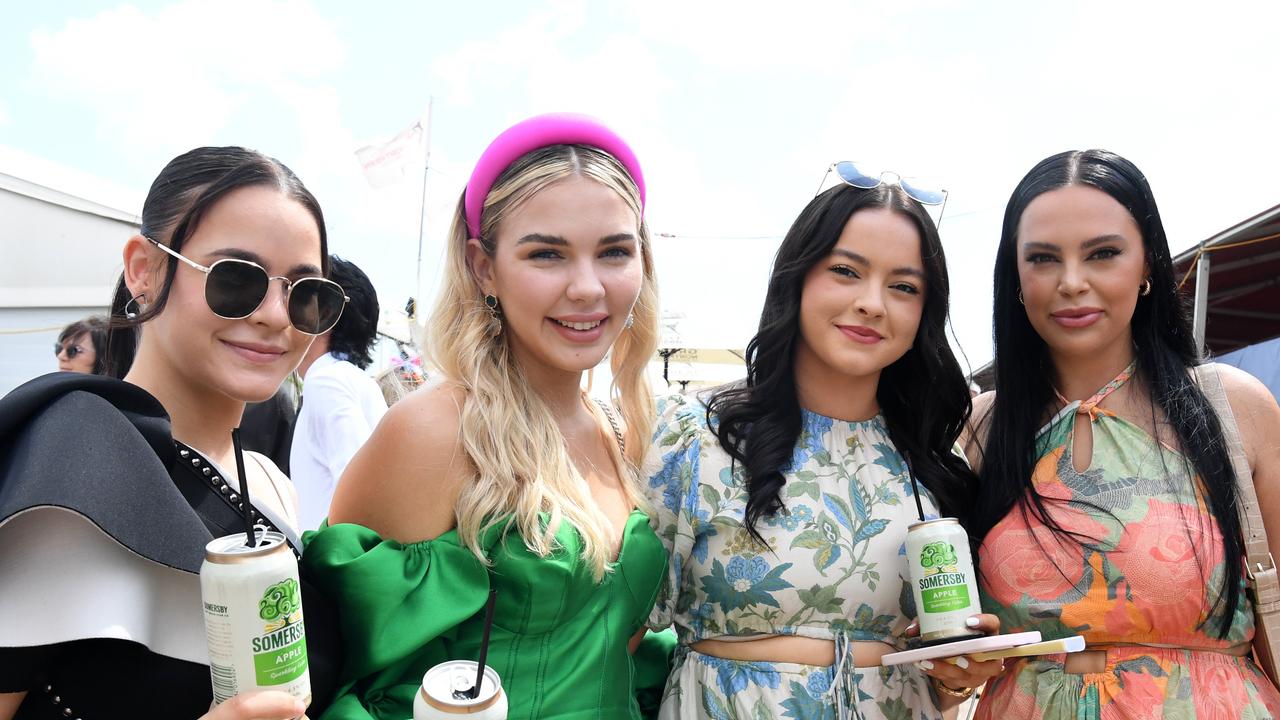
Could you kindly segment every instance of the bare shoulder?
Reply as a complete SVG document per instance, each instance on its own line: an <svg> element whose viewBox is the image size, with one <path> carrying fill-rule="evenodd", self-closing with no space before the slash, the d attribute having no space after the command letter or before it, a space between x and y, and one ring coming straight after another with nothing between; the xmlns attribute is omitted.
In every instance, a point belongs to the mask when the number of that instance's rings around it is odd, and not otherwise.
<svg viewBox="0 0 1280 720"><path fill-rule="evenodd" d="M974 425L978 427L986 426L989 414L993 408L996 395L995 391L986 391L973 398L972 403L972 408L971 419Z"/></svg>
<svg viewBox="0 0 1280 720"><path fill-rule="evenodd" d="M1217 371L1240 433L1241 439L1251 464L1256 469L1260 462L1267 464L1280 460L1280 407L1269 389L1254 376L1233 366L1215 362L1212 367Z"/></svg>
<svg viewBox="0 0 1280 720"><path fill-rule="evenodd" d="M1217 372L1234 413L1264 411L1277 406L1276 399L1266 385L1250 373L1233 366L1222 363L1213 363L1212 368Z"/></svg>
<svg viewBox="0 0 1280 720"><path fill-rule="evenodd" d="M442 383L417 390L390 408L366 443L354 457L341 478L330 509L330 523L355 523L366 526L384 537L407 543L433 538L453 527L455 502L463 483L472 476L473 470L463 448L460 433L461 412L466 400L466 391L454 384Z"/></svg>
<svg viewBox="0 0 1280 720"><path fill-rule="evenodd" d="M995 391L987 391L972 399L972 411L968 421L962 431L959 441L971 468L976 472L980 471L982 464L982 453L989 428L990 414L994 404L995 396Z"/></svg>

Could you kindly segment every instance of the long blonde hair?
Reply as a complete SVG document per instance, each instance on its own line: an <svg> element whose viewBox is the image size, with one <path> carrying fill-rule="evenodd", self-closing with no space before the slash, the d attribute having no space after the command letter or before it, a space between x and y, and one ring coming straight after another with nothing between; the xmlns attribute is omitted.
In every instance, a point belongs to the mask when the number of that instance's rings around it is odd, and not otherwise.
<svg viewBox="0 0 1280 720"><path fill-rule="evenodd" d="M582 557L598 580L611 570L609 557L616 530L596 507L586 482L571 461L555 418L544 400L531 388L508 343L508 330L492 337L484 293L465 257L469 233L460 199L450 230L446 276L428 328L428 353L446 379L459 385L468 393L461 411L460 432L462 444L476 471L474 481L464 486L455 509L458 532L464 544L486 562L479 542L482 532L503 521L514 525L528 549L544 557L558 549L555 536L562 522L569 522L582 536ZM659 336L657 290L650 238L636 185L615 158L597 149L578 145L555 145L527 153L501 174L485 199L481 222L482 247L491 257L496 249L494 234L505 216L541 190L572 175L592 179L617 192L636 214L644 279L632 312L633 324L622 331L610 352L613 380L609 395L625 423L624 492L633 508L645 505L637 472L656 420L646 370L656 350Z"/></svg>

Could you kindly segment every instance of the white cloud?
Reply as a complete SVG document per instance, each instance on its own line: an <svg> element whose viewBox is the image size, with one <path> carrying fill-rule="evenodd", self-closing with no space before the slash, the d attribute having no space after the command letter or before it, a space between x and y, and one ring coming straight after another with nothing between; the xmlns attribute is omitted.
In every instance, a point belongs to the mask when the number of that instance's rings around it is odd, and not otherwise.
<svg viewBox="0 0 1280 720"><path fill-rule="evenodd" d="M320 17L308 3L295 0L273 2L190 0L148 13L131 6L105 11L89 18L72 20L56 31L36 30L31 37L34 59L30 85L50 95L83 106L96 116L101 138L130 148L185 147L212 140L237 114L252 112L252 103L274 96L294 82L312 82L341 64L346 51L332 24Z"/></svg>
<svg viewBox="0 0 1280 720"><path fill-rule="evenodd" d="M187 0L149 13L127 6L68 22L57 30L32 33L34 59L31 86L86 111L96 123L98 135L151 174L172 156L196 145L232 143L255 147L279 157L294 169L323 204L330 233L330 248L361 265L387 297L388 306L398 306L412 289L405 260L415 255L421 189L415 182L376 192L366 185L352 152L368 138L357 138L343 121L342 96L331 79L346 61L347 48L335 25L302 0L252 1ZM385 128L388 135L411 122L413 118L400 118Z"/></svg>
<svg viewBox="0 0 1280 720"><path fill-rule="evenodd" d="M767 0L710 0L699 2L686 2L682 0L636 0L625 6L628 18L640 32L655 42L690 50L708 67L737 72L775 69L781 67L819 68L828 65L843 65L869 57L868 49L878 47L898 36L904 29L893 20L932 2L850 2L846 0L827 0L822 2L780 3Z"/></svg>

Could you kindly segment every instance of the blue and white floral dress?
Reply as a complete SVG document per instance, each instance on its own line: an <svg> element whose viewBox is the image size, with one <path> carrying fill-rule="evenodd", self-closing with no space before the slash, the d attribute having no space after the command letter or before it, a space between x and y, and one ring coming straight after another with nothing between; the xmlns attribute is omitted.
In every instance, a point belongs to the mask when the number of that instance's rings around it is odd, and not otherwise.
<svg viewBox="0 0 1280 720"><path fill-rule="evenodd" d="M653 630L675 625L680 643L664 695L660 719L809 719L934 720L941 717L927 677L912 665L855 669L847 646L850 641L877 641L904 648L904 630L915 614L903 550L908 526L917 519L910 476L880 417L860 422L840 421L803 410L803 427L781 495L785 510L757 524L770 549L759 546L742 526L747 496L741 465L734 466L707 425L705 404L695 398L675 396L659 402L660 422L644 468L656 531L671 553L668 576L649 622ZM826 667L780 662L741 662L704 655L688 647L703 639L739 640L766 635L797 635L835 641L836 664ZM928 517L938 516L933 498L922 488L921 501Z"/></svg>

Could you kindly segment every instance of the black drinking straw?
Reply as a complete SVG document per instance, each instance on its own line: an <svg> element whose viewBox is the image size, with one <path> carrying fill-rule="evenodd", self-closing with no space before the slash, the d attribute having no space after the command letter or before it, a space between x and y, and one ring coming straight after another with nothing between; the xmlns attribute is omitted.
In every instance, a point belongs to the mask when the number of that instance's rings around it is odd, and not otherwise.
<svg viewBox="0 0 1280 720"><path fill-rule="evenodd" d="M238 427L231 430L234 453L240 487L242 515L246 534L246 547L255 548L257 543L253 524L250 513L250 495L246 475L242 444Z"/></svg>
<svg viewBox="0 0 1280 720"><path fill-rule="evenodd" d="M920 493L916 479L913 473L911 475L911 480L915 502L917 506L919 520L923 523L925 519L922 504L920 497Z"/></svg>
<svg viewBox="0 0 1280 720"><path fill-rule="evenodd" d="M486 605L482 642L478 662L477 677L475 685L469 692L469 699L475 699L479 696L487 657L487 653L490 641L490 633L493 621L497 590L491 587Z"/></svg>

